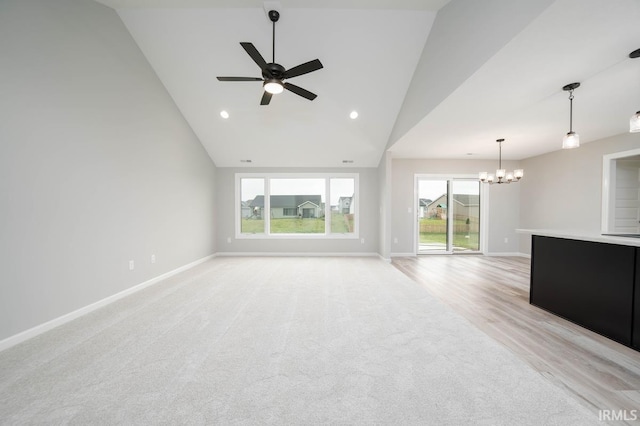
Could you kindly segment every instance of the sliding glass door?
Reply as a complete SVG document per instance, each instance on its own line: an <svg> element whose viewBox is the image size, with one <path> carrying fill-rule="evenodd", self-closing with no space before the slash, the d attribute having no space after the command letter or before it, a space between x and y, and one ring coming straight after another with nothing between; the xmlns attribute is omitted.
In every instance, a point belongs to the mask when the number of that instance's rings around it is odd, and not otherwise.
<svg viewBox="0 0 640 426"><path fill-rule="evenodd" d="M418 253L439 253L446 252L449 246L448 235L448 217L447 212L449 188L448 190L448 180L431 179L418 179L417 185L418 189Z"/></svg>
<svg viewBox="0 0 640 426"><path fill-rule="evenodd" d="M446 177L416 177L417 209L417 254L458 253L464 252L469 253L480 251L480 184L477 179Z"/></svg>
<svg viewBox="0 0 640 426"><path fill-rule="evenodd" d="M478 252L480 249L480 192L480 183L476 180L457 180L455 179L451 181L452 191L451 216L453 221L452 234L453 234L451 251L455 252Z"/></svg>

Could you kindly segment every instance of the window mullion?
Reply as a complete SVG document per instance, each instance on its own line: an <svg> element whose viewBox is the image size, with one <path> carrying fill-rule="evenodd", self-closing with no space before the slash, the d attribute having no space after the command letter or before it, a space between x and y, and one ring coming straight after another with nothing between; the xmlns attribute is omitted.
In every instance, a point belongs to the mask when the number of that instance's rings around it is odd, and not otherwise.
<svg viewBox="0 0 640 426"><path fill-rule="evenodd" d="M325 180L325 204L324 208L325 216L324 214L325 220L325 235L329 235L331 232L331 201L330 182L330 178L326 177Z"/></svg>
<svg viewBox="0 0 640 426"><path fill-rule="evenodd" d="M265 193L264 200L264 215L265 233L268 237L271 235L270 224L271 217L270 200L270 178L266 176L264 180L265 184L264 193Z"/></svg>

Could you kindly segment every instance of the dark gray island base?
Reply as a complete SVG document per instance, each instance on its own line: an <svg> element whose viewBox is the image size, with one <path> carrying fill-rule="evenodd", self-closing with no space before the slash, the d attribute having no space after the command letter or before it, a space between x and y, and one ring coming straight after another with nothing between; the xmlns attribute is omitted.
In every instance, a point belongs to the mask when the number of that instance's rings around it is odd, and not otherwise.
<svg viewBox="0 0 640 426"><path fill-rule="evenodd" d="M530 303L625 345L640 351L640 247L629 245L536 235L532 235L530 296Z"/></svg>

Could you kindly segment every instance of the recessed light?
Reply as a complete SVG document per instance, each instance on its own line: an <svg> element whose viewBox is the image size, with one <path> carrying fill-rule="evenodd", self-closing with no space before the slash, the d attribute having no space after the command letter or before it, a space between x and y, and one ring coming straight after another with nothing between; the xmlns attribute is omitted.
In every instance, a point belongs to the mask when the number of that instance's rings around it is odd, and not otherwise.
<svg viewBox="0 0 640 426"><path fill-rule="evenodd" d="M226 110L223 110L220 112L220 116L225 119L229 118L229 114Z"/></svg>
<svg viewBox="0 0 640 426"><path fill-rule="evenodd" d="M356 119L358 116L359 115L357 111L356 112L355 110L350 113L350 118L352 119Z"/></svg>

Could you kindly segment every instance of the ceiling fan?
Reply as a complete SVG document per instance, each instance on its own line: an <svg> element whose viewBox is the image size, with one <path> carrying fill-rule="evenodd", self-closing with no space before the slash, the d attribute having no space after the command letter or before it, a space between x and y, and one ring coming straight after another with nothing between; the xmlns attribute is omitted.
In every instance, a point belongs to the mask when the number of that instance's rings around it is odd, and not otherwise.
<svg viewBox="0 0 640 426"><path fill-rule="evenodd" d="M273 94L281 93L285 89L312 101L318 96L307 90L300 87L284 81L284 80L312 72L323 68L322 63L317 59L304 63L287 70L281 65L275 62L275 24L278 20L280 16L279 12L275 10L269 10L268 15L273 24L273 55L271 63L268 64L252 43L248 42L241 42L240 44L253 60L261 69L263 78L251 77L216 77L220 81L263 81L264 92L261 100L260 105L268 105Z"/></svg>

